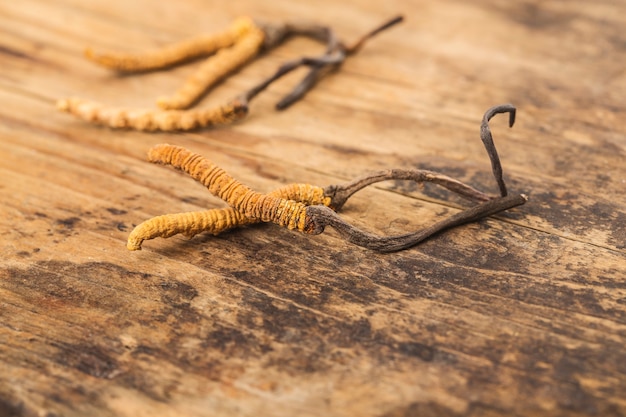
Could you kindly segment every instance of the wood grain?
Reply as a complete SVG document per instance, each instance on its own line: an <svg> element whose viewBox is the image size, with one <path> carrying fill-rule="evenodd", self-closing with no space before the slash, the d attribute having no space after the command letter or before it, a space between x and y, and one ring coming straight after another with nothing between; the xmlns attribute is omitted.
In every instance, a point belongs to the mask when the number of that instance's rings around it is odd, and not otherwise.
<svg viewBox="0 0 626 417"><path fill-rule="evenodd" d="M624 54L626 50L626 1L421 1L267 2L22 0L0 3L0 179L0 415L17 416L260 416L569 416L626 414L626 121ZM401 253L379 254L347 244L331 231L312 237L267 225L256 225L217 236L148 240L141 252L127 252L124 242L133 226L154 215L224 206L201 186L176 171L146 162L147 149L160 142L177 144L203 154L255 189L266 192L293 181L325 186L351 179L368 171L396 167L433 169L495 193L497 188L478 135L481 115L489 106L509 102L518 107L518 123L510 130L505 117L494 119L492 126L510 190L530 195L526 205L481 222L457 228ZM313 19L333 26L342 38L352 39L399 12L407 22L380 35L289 110L277 113L273 106L305 74L300 70L274 85L252 104L249 117L237 125L182 134L151 134L92 126L54 110L54 100L75 95L121 107L153 107L155 98L173 92L198 63L138 75L118 76L83 59L83 48L139 51L225 27L240 14L266 20ZM435 187L393 181L361 191L341 212L354 225L382 234L400 233L430 224L468 204ZM282 61L323 49L313 42L295 38L213 89L198 105L207 108L230 99L273 72Z"/></svg>

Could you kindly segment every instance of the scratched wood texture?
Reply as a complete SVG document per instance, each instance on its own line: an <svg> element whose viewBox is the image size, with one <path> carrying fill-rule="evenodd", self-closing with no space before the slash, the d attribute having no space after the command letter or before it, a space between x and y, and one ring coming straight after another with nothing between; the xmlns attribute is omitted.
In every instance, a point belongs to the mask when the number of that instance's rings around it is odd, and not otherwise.
<svg viewBox="0 0 626 417"><path fill-rule="evenodd" d="M364 0L301 2L274 0L265 2L20 0L0 2L0 416L49 416L435 416L626 415L626 54L626 1L445 0L413 2ZM438 170L494 192L496 188L478 134L481 115L489 106L510 102L518 107L518 123L509 130L502 115L492 121L510 189L530 195L527 206L440 235L417 247L395 254L379 254L345 243L331 230L315 238L265 224L220 235L147 241L142 252L127 252L124 241L133 226L154 215L223 206L194 181L171 169L146 163L146 152L154 143L169 142L199 151L257 190L268 191L289 182L336 184L375 169L420 167ZM173 91L197 63L140 75L119 76L85 61L83 47L139 51L227 26L234 17L246 14L264 20L311 19L332 25L343 39L352 39L398 12L407 22L380 35L290 110L277 113L272 107L304 73L298 72L274 85L252 104L250 117L235 126L180 134L149 134L91 126L53 109L56 98L79 96L118 106L153 107L155 98ZM436 188L391 181L358 193L341 212L348 221L383 235L413 230L457 211L465 203ZM291 57L322 51L314 42L295 38L212 90L198 105L205 108L232 98Z"/></svg>

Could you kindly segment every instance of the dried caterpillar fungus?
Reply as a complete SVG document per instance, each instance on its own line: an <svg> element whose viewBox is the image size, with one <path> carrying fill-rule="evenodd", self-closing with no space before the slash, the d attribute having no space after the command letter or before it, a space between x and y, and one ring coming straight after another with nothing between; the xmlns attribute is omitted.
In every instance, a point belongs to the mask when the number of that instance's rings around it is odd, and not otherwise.
<svg viewBox="0 0 626 417"><path fill-rule="evenodd" d="M233 207L227 209L159 216L140 224L130 235L127 244L129 250L139 250L144 240L160 236L167 237L179 233L191 235L204 231L216 233L240 225L258 221L272 222L310 234L321 234L327 226L331 226L346 240L360 246L383 252L398 251L414 245L441 231L481 219L523 204L528 200L524 194L508 195L505 189L501 166L488 123L493 116L499 113L509 113L511 127L515 118L515 108L510 105L500 105L488 109L483 118L480 135L491 162L495 179L501 189L501 195L497 197L491 196L450 177L427 170L395 169L377 172L347 183L321 188L305 184L293 185L266 195L252 190L203 157L180 147L164 144L156 146L149 151L149 161L170 165L182 170L207 187L211 193L219 197ZM354 193L371 184L390 179L412 180L419 182L430 182L444 187L478 204L416 232L393 236L377 236L350 225L332 210L339 210Z"/></svg>
<svg viewBox="0 0 626 417"><path fill-rule="evenodd" d="M302 97L330 69L338 67L348 55L356 51L365 40L384 29L402 21L402 17L396 17L366 35L357 43L358 47L347 47L339 41L332 30L325 26L307 23L266 24L258 25L250 18L240 18L225 32L196 38L143 54L96 53L91 50L86 51L87 57L96 63L118 71L132 72L159 69L203 55L214 53L203 62L198 69L172 96L158 99L157 104L164 112L135 109L123 109L107 108L94 102L76 99L59 100L58 108L88 121L114 127L119 127L150 131L159 130L184 130L230 123L245 116L249 102L272 83L297 67L304 65L312 69L294 90L278 103L277 109L284 109ZM182 112L200 99L207 90L246 64L263 50L269 50L292 36L306 36L326 43L326 52L320 56L311 58L307 57L286 63L280 67L276 73L239 95L232 103L220 108L209 110ZM178 109L180 113L170 112Z"/></svg>

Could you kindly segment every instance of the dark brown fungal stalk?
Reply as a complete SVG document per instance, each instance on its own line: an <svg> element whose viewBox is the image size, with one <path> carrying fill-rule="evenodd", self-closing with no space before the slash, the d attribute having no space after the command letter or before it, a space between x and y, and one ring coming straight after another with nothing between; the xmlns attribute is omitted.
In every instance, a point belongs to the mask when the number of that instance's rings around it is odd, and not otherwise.
<svg viewBox="0 0 626 417"><path fill-rule="evenodd" d="M310 70L300 83L286 96L275 105L278 110L283 110L302 98L324 75L340 67L348 56L352 55L359 51L368 39L385 30L403 21L403 16L396 16L361 37L350 47L341 42L331 29L327 27L307 24L288 24L281 30L281 39L288 36L307 36L326 43L326 52L318 57L304 57L284 63L274 74L242 95L239 100L244 103L249 101L275 81L301 66L309 66Z"/></svg>
<svg viewBox="0 0 626 417"><path fill-rule="evenodd" d="M311 220L304 232L312 234L319 234L323 232L326 226L331 226L344 238L350 242L363 247L381 252L391 252L403 250L413 246L444 230L479 220L523 204L527 201L527 197L522 194L497 198L487 201L458 213L417 232L393 236L378 236L361 230L347 223L328 207L322 206L309 206L306 210L307 218Z"/></svg>
<svg viewBox="0 0 626 417"><path fill-rule="evenodd" d="M507 196L507 189L503 179L503 173L501 163L496 149L493 140L489 126L489 122L494 115L509 112L509 128L514 125L516 113L516 108L510 104L505 104L492 107L485 112L481 125L480 132L480 136L490 159L493 173L499 188L502 197Z"/></svg>
<svg viewBox="0 0 626 417"><path fill-rule="evenodd" d="M324 188L324 194L331 198L329 206L336 211L340 210L350 197L357 192L369 185L388 180L405 180L419 182L417 183L430 182L439 185L471 201L480 202L489 201L492 197L470 186L448 176L431 171L414 169L392 169L370 173L365 175L352 181L339 185L331 185Z"/></svg>

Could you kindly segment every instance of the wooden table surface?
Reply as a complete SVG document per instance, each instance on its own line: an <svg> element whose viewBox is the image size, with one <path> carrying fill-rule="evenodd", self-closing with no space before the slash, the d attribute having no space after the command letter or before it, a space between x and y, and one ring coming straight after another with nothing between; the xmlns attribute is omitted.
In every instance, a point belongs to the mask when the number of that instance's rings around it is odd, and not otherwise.
<svg viewBox="0 0 626 417"><path fill-rule="evenodd" d="M443 0L414 2L365 0L301 2L278 0L264 2L21 0L0 2L0 415L49 416L514 416L626 415L626 17L626 1ZM376 169L427 167L496 193L488 159L478 136L482 114L490 106L509 102L518 108L517 124L509 130L506 116L495 116L492 127L510 189L529 195L530 202L509 212L446 232L404 252L381 254L344 242L332 229L313 237L265 223L217 235L148 240L140 252L127 251L125 241L132 228L150 216L224 206L185 174L146 162L148 148L162 142L184 146L206 156L255 189L266 192L288 183L337 184ZM156 97L173 92L198 63L142 74L121 76L84 60L83 48L140 52L201 33L219 31L241 14L268 21L307 19L331 25L343 39L351 40L399 12L407 21L379 35L293 107L279 113L273 106L305 73L300 70L277 83L252 103L249 117L236 125L187 133L147 133L93 126L54 109L54 100L75 95L116 106L153 108ZM387 235L416 230L469 205L439 188L398 181L378 184L357 194L341 212L343 219L373 232ZM285 60L324 49L312 41L294 38L219 85L197 105L201 108L223 103L273 72Z"/></svg>

